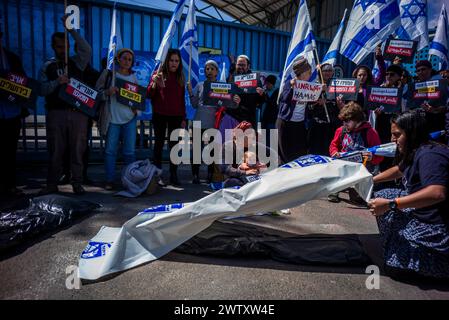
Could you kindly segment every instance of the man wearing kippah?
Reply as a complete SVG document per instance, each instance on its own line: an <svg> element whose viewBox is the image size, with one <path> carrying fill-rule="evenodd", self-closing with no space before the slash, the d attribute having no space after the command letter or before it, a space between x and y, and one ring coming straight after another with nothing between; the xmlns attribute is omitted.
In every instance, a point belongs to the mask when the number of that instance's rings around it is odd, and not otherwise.
<svg viewBox="0 0 449 320"><path fill-rule="evenodd" d="M242 121L247 121L251 123L255 129L257 128L256 117L256 108L260 108L260 107L263 102L263 97L264 89L257 87L257 93L243 93L239 95L241 100L238 107L233 109L227 109L225 114L234 119L237 124ZM240 75L249 74L253 73L250 68L251 65L249 57L245 55L240 55L237 59L235 72L232 78L232 82L235 75ZM236 126L231 126L233 129Z"/></svg>

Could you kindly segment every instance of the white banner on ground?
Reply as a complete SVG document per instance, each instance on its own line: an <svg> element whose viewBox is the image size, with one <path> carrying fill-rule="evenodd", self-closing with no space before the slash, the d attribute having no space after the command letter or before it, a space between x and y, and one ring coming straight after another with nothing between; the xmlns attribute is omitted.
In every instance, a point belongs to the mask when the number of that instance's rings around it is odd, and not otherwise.
<svg viewBox="0 0 449 320"><path fill-rule="evenodd" d="M372 176L362 164L339 160L332 160L327 157L309 155L261 175L259 179L245 185L239 189L228 188L217 191L193 203L177 204L149 208L127 222L120 228L102 227L83 252L79 261L79 277L83 279L94 280L110 274L126 270L147 262L160 258L208 227L216 220L226 217L248 215L294 207L311 200L323 197L353 186L365 201L369 199L372 188Z"/></svg>

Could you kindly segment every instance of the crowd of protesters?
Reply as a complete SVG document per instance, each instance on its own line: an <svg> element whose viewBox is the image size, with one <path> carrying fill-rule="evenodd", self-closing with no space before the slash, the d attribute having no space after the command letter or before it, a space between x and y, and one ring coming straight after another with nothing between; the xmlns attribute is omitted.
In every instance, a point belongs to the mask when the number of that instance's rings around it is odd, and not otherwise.
<svg viewBox="0 0 449 320"><path fill-rule="evenodd" d="M312 74L312 67L306 58L298 58L293 65L294 78L279 91L279 79L271 74L255 92L241 92L232 97L232 106L207 105L204 100L204 83L217 81L219 65L211 59L204 66L206 80L193 89L184 74L180 50L170 49L161 68L153 74L147 89L147 98L152 101L154 137L153 164L162 170L163 150L166 139L170 151L177 142L169 139L174 130L187 127L185 97L187 93L196 112L194 120L201 124L201 135L208 129L215 128L221 132L223 149L228 144L235 150L238 139L225 133L226 129L254 130L258 127L257 115L259 111L262 129L278 129L278 147L267 142L263 147L278 152L281 165L308 154L338 157L344 152L357 151L393 141L398 145L397 158L390 160L367 153L365 166L374 176L375 184L404 177L405 189L386 189L378 192L368 205L377 217L386 243L385 258L391 268L408 270L426 275L448 276L449 266L449 209L447 191L449 184L449 152L446 135L435 142L429 142L429 133L449 129L448 103L436 106L425 102L414 112L409 111L413 99L410 88L413 80L417 82L449 78L449 70L434 71L429 61L423 60L416 63L416 76L414 80L397 59L387 67L379 46L374 55L380 70L375 78L369 66L361 65L356 67L351 76L360 82L360 90L355 101L344 101L340 96L333 100L326 97L326 88L334 77L334 70L331 64L318 65L319 81L324 84L320 98L315 102L296 101L293 97L295 80L308 81ZM75 78L97 89L101 103L95 121L100 133L106 142L104 157L104 188L109 191L116 188L116 160L120 140L125 166L136 161L136 136L138 111L120 103L116 98L119 89L113 82L113 73L106 69L98 73L89 65L92 55L92 47L74 30L67 30L75 42L75 53L65 65L66 52L69 48L64 33L58 32L50 36L54 57L45 62L39 72L39 94L45 98L48 162L47 184L40 194L56 193L62 176L72 185L74 194L85 194L83 185L86 181L88 137L93 119L59 97L60 87ZM0 101L0 125L4 163L2 167L1 193L9 195L18 195L22 192L16 186L15 179L17 146L22 119L28 115L27 109L15 106L7 101ZM249 181L244 177L260 174L266 167L248 148L250 142L245 138L243 145L245 153L239 158L234 155L232 163L208 164L207 181L211 183L217 170L225 186L241 186ZM388 88L402 88L401 111L388 113L381 108L370 110L365 104L368 87L372 85ZM135 57L132 49L124 48L117 52L114 62L115 78L137 84L133 68ZM20 58L0 45L1 69L26 75ZM232 66L228 82L233 82L235 76L251 74L251 59L245 55L239 55ZM179 187L178 166L170 160L169 169L169 183ZM192 164L192 183L200 184L200 164ZM335 202L339 200L338 194L329 195L329 200ZM424 239L421 231L428 233L434 240ZM351 188L350 195L352 200L360 202ZM161 177L159 185L166 184ZM400 237L401 232L409 237Z"/></svg>

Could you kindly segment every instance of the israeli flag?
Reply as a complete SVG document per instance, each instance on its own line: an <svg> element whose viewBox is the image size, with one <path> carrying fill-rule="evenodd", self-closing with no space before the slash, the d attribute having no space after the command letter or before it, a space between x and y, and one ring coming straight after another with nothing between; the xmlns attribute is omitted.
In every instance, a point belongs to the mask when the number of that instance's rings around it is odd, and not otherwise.
<svg viewBox="0 0 449 320"><path fill-rule="evenodd" d="M428 29L427 6L427 0L400 0L400 4L401 26L397 32L399 38L406 40L418 40L418 51L429 45Z"/></svg>
<svg viewBox="0 0 449 320"><path fill-rule="evenodd" d="M199 59L198 52L197 29L195 13L195 0L190 0L190 5L184 29L182 36L180 45L181 57L187 81L190 81L193 91L195 89L199 81ZM190 72L188 71L190 66ZM190 74L190 80L188 77Z"/></svg>
<svg viewBox="0 0 449 320"><path fill-rule="evenodd" d="M446 9L444 4L443 4L439 18L436 31L435 36L433 40L430 45L429 56L434 55L440 58L440 64L441 62L440 68L444 69L448 67L449 59L449 52L448 47L449 35L448 31L449 27L448 17Z"/></svg>
<svg viewBox="0 0 449 320"><path fill-rule="evenodd" d="M358 64L371 53L375 51L376 46L391 35L401 25L399 5L397 0L355 0L347 27L343 37L340 53L355 63Z"/></svg>
<svg viewBox="0 0 449 320"><path fill-rule="evenodd" d="M301 57L305 57L312 67L312 78L308 81L314 81L317 76L315 59L313 53L313 52L316 47L315 39L313 33L308 9L306 0L301 0L298 11L292 39L291 39L284 68L280 85L279 96L281 95L285 85L287 83L295 76L293 72L293 63Z"/></svg>
<svg viewBox="0 0 449 320"><path fill-rule="evenodd" d="M341 41L342 41L343 31L345 23L347 13L347 9L345 9L344 14L337 31L336 35L333 40L326 54L323 59L322 64L328 63L334 66L337 60L337 55L340 49Z"/></svg>
<svg viewBox="0 0 449 320"><path fill-rule="evenodd" d="M172 16L168 27L165 33L158 50L155 59L155 66L154 70L157 70L159 67L165 60L173 38L175 34L181 18L186 0L179 0L179 1Z"/></svg>
<svg viewBox="0 0 449 320"><path fill-rule="evenodd" d="M220 76L220 82L226 83L227 82L226 71L226 65L224 61L222 67L222 68Z"/></svg>
<svg viewBox="0 0 449 320"><path fill-rule="evenodd" d="M112 14L111 25L111 31L109 44L108 48L107 63L107 68L108 70L112 70L114 65L114 58L117 51L123 48L122 40L120 34L120 29L117 24L116 19L116 15L117 15L115 6L115 2Z"/></svg>

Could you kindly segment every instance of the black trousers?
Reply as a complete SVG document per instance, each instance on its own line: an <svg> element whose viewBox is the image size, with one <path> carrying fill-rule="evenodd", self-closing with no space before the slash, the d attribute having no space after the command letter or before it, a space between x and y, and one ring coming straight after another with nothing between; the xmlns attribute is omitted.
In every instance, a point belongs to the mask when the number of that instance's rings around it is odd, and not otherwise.
<svg viewBox="0 0 449 320"><path fill-rule="evenodd" d="M153 125L155 138L154 151L154 157L153 161L154 165L161 169L162 167L162 153L165 140L168 137L169 140L171 134L175 129L180 129L184 117L180 116L167 116L155 113L154 112L152 121ZM170 161L170 173L177 173L177 166ZM169 152L179 141L168 141L169 148ZM168 128L168 135L165 134Z"/></svg>
<svg viewBox="0 0 449 320"><path fill-rule="evenodd" d="M336 125L332 123L322 123L312 122L310 127L307 132L308 153L313 154L320 155L329 156L329 147L332 140L334 136L336 128Z"/></svg>
<svg viewBox="0 0 449 320"><path fill-rule="evenodd" d="M193 175L199 175L200 164L194 164L193 161L193 155L192 158L192 164L191 166ZM214 164L210 164L209 166L208 164L208 178L211 177L214 171ZM201 139L201 155L204 148L204 143ZM203 129L202 127L201 132L201 138L204 134L204 132L208 129ZM211 143L213 142L213 138L208 142ZM212 157L214 155L213 151L212 153ZM193 141L192 142L193 144Z"/></svg>
<svg viewBox="0 0 449 320"><path fill-rule="evenodd" d="M278 118L276 122L276 127L278 130L279 155L283 165L303 155L307 154L307 148L306 144L307 134L304 121L300 122L286 121Z"/></svg>
<svg viewBox="0 0 449 320"><path fill-rule="evenodd" d="M49 164L47 180L47 184L51 186L57 185L62 174L64 162L64 155L69 151L70 158L71 184L82 183L83 179L83 156L86 149L87 132L88 124L88 117L80 112L69 109L56 109L49 110L46 119L47 139L47 143L49 155Z"/></svg>
<svg viewBox="0 0 449 320"><path fill-rule="evenodd" d="M0 119L0 149L2 153L3 163L0 170L0 191L2 192L12 188L16 187L16 158L17 146L20 132L21 124L21 120L20 116L15 118L7 119Z"/></svg>

